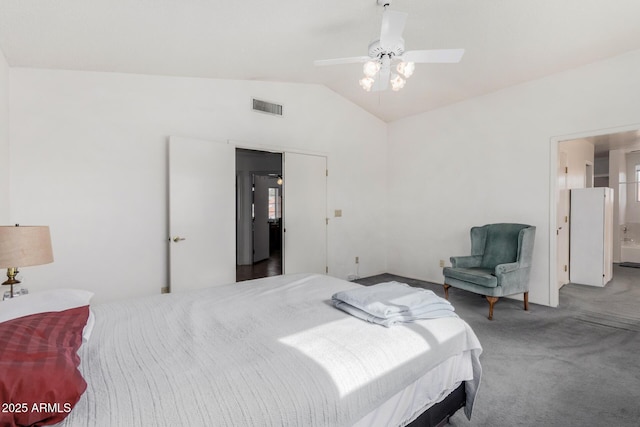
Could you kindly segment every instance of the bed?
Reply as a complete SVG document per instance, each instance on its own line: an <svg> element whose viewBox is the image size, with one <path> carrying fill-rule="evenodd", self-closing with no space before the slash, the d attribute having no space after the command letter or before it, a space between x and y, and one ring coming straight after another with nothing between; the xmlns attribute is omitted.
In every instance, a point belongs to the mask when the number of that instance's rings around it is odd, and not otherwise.
<svg viewBox="0 0 640 427"><path fill-rule="evenodd" d="M478 339L466 322L456 317L423 320L387 328L365 322L336 309L330 302L333 293L361 285L322 275L286 275L231 284L183 293L169 294L91 306L95 324L78 351L79 371L86 382L86 389L59 426L173 426L180 425L199 426L376 426L435 425L461 407L470 418L481 375L479 357L482 350Z"/></svg>

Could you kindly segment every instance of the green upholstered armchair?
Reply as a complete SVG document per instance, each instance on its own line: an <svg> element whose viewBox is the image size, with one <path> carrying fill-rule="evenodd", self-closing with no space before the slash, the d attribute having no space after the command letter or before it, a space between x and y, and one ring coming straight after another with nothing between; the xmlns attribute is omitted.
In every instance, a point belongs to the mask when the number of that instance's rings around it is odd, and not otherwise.
<svg viewBox="0 0 640 427"><path fill-rule="evenodd" d="M471 256L450 257L452 267L445 267L443 271L445 298L448 298L448 289L453 287L480 294L485 296L489 303L489 320L492 320L494 305L500 297L513 294L524 293L524 309L528 311L528 300L529 280L536 227L523 224L500 223L486 225L479 227L472 227L470 231L471 243Z"/></svg>

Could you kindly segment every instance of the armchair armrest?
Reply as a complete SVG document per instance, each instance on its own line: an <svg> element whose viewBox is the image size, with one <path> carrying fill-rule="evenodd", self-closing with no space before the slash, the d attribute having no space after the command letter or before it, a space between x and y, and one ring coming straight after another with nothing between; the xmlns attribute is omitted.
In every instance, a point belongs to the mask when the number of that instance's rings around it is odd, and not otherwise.
<svg viewBox="0 0 640 427"><path fill-rule="evenodd" d="M482 257L481 255L472 255L468 256L454 256L450 257L450 260L453 268L468 268L479 267L481 263Z"/></svg>
<svg viewBox="0 0 640 427"><path fill-rule="evenodd" d="M528 281L530 268L521 264L520 262L500 264L495 267L494 273L497 278L497 286L503 288L504 295L519 293L524 292L528 292Z"/></svg>
<svg viewBox="0 0 640 427"><path fill-rule="evenodd" d="M500 264L495 267L495 274L496 276L508 273L517 270L521 267L519 263L517 262L512 262L514 263L510 263Z"/></svg>

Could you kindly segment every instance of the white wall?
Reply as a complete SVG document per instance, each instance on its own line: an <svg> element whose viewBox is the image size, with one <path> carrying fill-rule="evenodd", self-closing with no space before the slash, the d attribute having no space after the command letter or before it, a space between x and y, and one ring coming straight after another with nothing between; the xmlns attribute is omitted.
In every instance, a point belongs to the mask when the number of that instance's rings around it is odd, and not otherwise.
<svg viewBox="0 0 640 427"><path fill-rule="evenodd" d="M637 195L638 185L636 177L636 165L640 165L640 153L636 152L631 152L626 154L626 168L627 184L625 185L626 191L626 197L627 203L626 208L625 223L638 224L637 226L632 226L637 229L640 225L640 203L638 200ZM633 235L637 234L635 229Z"/></svg>
<svg viewBox="0 0 640 427"><path fill-rule="evenodd" d="M549 304L550 141L561 136L637 123L640 109L636 94L640 93L640 52L635 52L391 123L386 125L322 86L11 68L10 72L11 212L9 223L51 224L55 263L23 270L25 285L34 290L62 286L81 287L96 291L96 302L155 293L167 282L167 250L166 139L170 135L222 140L246 141L248 145L319 151L328 155L329 268L331 274L343 278L355 272L354 256L360 256L359 275L365 276L385 271L437 282L443 281L438 261L469 252L468 227L491 222L514 221L538 226L530 296L531 302ZM249 111L250 96L284 103L285 118L275 118ZM333 210L342 209L343 217L333 218Z"/></svg>
<svg viewBox="0 0 640 427"><path fill-rule="evenodd" d="M613 263L621 262L621 251L620 246L621 242L624 237L621 232L620 226L626 222L626 211L627 201L626 192L622 183L627 181L625 151L619 149L609 151L609 187L613 188L614 194L613 236Z"/></svg>
<svg viewBox="0 0 640 427"><path fill-rule="evenodd" d="M386 193L386 124L322 86L248 81L235 81L11 68L11 112L12 184L12 222L50 224L55 261L52 265L24 268L25 286L34 290L64 286L85 288L95 292L94 302L158 293L167 283L167 137L171 135L218 140L232 140L267 146L321 152L329 156L328 212L341 208L344 216L330 220L328 242L330 274L345 278L356 269L351 259L360 255L360 274L377 274L386 271L384 219L386 215L383 198ZM250 106L252 96L284 104L284 117L278 118L252 112Z"/></svg>
<svg viewBox="0 0 640 427"><path fill-rule="evenodd" d="M551 139L560 136L636 123L640 115L640 105L637 101L640 90L640 50L596 63L391 123L389 127L389 203L390 207L388 267L390 272L442 283L442 272L438 260L468 253L470 247L468 231L471 226L497 222L521 222L537 226L530 294L533 303L550 304L552 291L549 285L550 235L550 196L551 162Z"/></svg>
<svg viewBox="0 0 640 427"><path fill-rule="evenodd" d="M10 167L9 136L9 67L5 58L4 53L0 49L0 225L4 225L8 224L10 213L9 200L10 202L9 189Z"/></svg>
<svg viewBox="0 0 640 427"><path fill-rule="evenodd" d="M594 158L594 187L609 187L609 156L607 151L605 155L600 155Z"/></svg>

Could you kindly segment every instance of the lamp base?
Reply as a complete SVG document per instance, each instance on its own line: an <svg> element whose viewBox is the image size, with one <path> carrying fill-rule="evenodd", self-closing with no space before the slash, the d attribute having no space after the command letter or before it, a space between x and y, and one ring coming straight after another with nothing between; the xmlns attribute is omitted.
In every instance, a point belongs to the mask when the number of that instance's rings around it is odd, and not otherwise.
<svg viewBox="0 0 640 427"><path fill-rule="evenodd" d="M10 287L10 298L13 298L14 294L14 285L21 283L20 281L15 278L18 273L18 272L17 268L8 268L7 271L7 275L8 279L4 282L2 283L3 287L5 285L9 285Z"/></svg>

